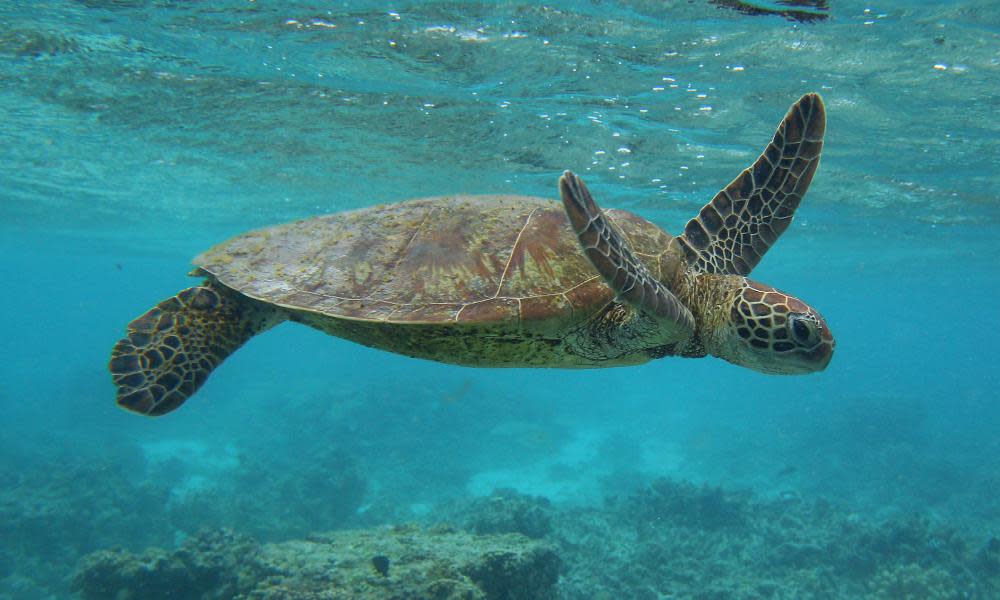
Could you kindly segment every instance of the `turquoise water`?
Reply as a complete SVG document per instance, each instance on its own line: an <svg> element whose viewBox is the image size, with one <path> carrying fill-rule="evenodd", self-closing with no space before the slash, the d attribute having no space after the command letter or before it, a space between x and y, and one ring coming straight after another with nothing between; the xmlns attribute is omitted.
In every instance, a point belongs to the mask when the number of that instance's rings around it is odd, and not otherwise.
<svg viewBox="0 0 1000 600"><path fill-rule="evenodd" d="M506 488L549 499L557 510L594 509L663 477L775 497L822 498L865 521L918 518L961 535L971 555L1000 532L997 325L1000 165L1000 12L992 1L831 3L830 18L805 25L774 16L752 17L704 2L400 3L219 1L208 4L144 0L0 2L0 275L5 283L0 370L0 598L69 597L71 572L81 556L101 548L173 547L201 528L227 526L269 542L319 531L436 519L444 505ZM109 351L129 320L191 283L189 259L214 243L251 228L412 197L457 193L512 193L557 197L556 178L566 168L581 174L603 206L632 210L674 233L760 152L792 101L812 90L824 95L829 120L823 163L792 225L753 276L807 299L824 313L839 341L829 369L807 377L766 377L715 359L664 359L640 367L590 371L467 369L376 352L290 323L253 340L216 371L198 395L166 418L147 419L118 410L106 367ZM976 575L978 591L886 597L991 597L989 575ZM833 570L824 597L857 597L837 587L847 575ZM559 597L599 597L578 591L565 571ZM671 597L652 570L645 587ZM942 562L941 571L957 577L970 568Z"/></svg>

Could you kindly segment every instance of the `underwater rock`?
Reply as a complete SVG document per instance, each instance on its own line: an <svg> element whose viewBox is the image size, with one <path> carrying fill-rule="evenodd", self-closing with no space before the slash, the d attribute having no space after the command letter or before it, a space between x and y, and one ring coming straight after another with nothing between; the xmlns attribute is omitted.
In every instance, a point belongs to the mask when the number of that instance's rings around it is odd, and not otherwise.
<svg viewBox="0 0 1000 600"><path fill-rule="evenodd" d="M0 468L5 473L0 484L0 599L59 597L64 594L68 581L66 565L74 565L84 554L115 545L136 544L140 547L168 543L172 538L163 511L165 491L131 476L128 461L102 460L76 448L76 453L57 453L4 461Z"/></svg>
<svg viewBox="0 0 1000 600"><path fill-rule="evenodd" d="M119 598L125 600L147 598L151 600L170 598L172 593L182 598L197 596L201 591L182 562L173 558L168 552L158 549L151 549L139 555L119 550L102 550L85 556L80 563L71 588L86 599Z"/></svg>
<svg viewBox="0 0 1000 600"><path fill-rule="evenodd" d="M824 548L818 545L807 543L785 542L776 547L773 555L775 563L794 568L802 568L821 565L824 562L827 555Z"/></svg>
<svg viewBox="0 0 1000 600"><path fill-rule="evenodd" d="M463 510L464 516L461 520L467 528L478 534L511 533L519 533L531 538L542 538L552 530L551 505L546 498L526 495L507 488L496 489L489 497L473 499Z"/></svg>
<svg viewBox="0 0 1000 600"><path fill-rule="evenodd" d="M268 570L259 560L260 547L251 538L236 534L229 530L205 531L187 540L178 550L171 552L156 548L149 549L138 555L122 550L102 550L85 556L79 564L71 587L85 599L151 600L185 598L233 598L252 589L255 581Z"/></svg>
<svg viewBox="0 0 1000 600"><path fill-rule="evenodd" d="M991 537L980 550L977 556L979 564L983 571L993 576L1000 576L1000 538L995 537Z"/></svg>
<svg viewBox="0 0 1000 600"><path fill-rule="evenodd" d="M956 531L917 517L878 520L851 512L823 500L764 498L748 493L661 479L626 497L609 498L604 508L560 508L553 516L553 532L547 537L560 547L566 566L560 585L561 597L660 599L665 598L723 599L862 598L905 600L976 598L1000 598L1000 576L990 570L992 555L1000 555L1000 540L973 548Z"/></svg>
<svg viewBox="0 0 1000 600"><path fill-rule="evenodd" d="M440 527L432 529L407 526L392 529L344 531L312 536L308 539L260 545L248 538L225 530L204 533L191 539L173 553L154 548L139 555L120 550L96 552L82 559L73 586L85 600L114 598L152 600L171 598L243 598L250 600L307 599L346 600L430 598L445 600L553 600L562 562L552 547L517 534L477 535ZM393 566L382 574L373 569L373 557L382 558Z"/></svg>
<svg viewBox="0 0 1000 600"><path fill-rule="evenodd" d="M686 482L677 482L665 479L659 479L652 482L646 490L632 498L633 514L640 523L654 523L676 522L685 526L708 530L743 527L747 519L745 494L708 486L699 486Z"/></svg>
<svg viewBox="0 0 1000 600"><path fill-rule="evenodd" d="M226 530L213 530L190 537L175 551L152 549L138 554L121 550L94 552L80 562L73 587L83 599L239 598L243 600L381 598L485 599L616 598L812 598L827 597L904 598L918 588L928 592L913 598L1000 598L1000 540L969 540L925 518L874 519L821 500L758 497L750 493L659 479L638 492L609 500L603 508L553 506L546 500L503 490L432 513L427 519L449 519L471 530L412 527L345 531L268 545ZM139 534L131 528L145 514L79 512L89 505L81 503L54 523L68 529L70 515L81 522L74 535L91 535L90 546L115 544L95 531L85 514L103 527ZM13 570L0 593L18 599L65 591L59 575L42 574L53 582L49 591L26 579L16 593L15 576L33 571L21 551L42 549L11 547L1 570ZM23 520L0 524L0 532L41 535L42 520L28 528ZM56 502L54 494L40 516L51 518L71 507ZM373 559L383 556L388 567L383 576ZM67 552L63 564L73 564L77 557ZM545 544L525 536L545 537ZM105 473L102 485L114 483ZM24 514L23 497L16 508ZM106 491L92 500L107 498Z"/></svg>
<svg viewBox="0 0 1000 600"><path fill-rule="evenodd" d="M972 597L960 590L951 574L941 567L925 568L913 563L902 565L895 565L884 567L876 574L871 583L871 599L876 600L949 600Z"/></svg>
<svg viewBox="0 0 1000 600"><path fill-rule="evenodd" d="M243 454L234 468L215 473L201 486L188 486L183 495L175 492L167 505L170 525L184 532L193 533L204 527L236 528L263 541L268 541L305 535L312 531L323 531L348 526L367 494L369 483L355 456L332 446L314 451L309 460L299 461L265 455L261 452ZM174 478L176 491L184 486L185 480ZM275 514L274 506L284 506L283 510ZM227 502L218 502L219 497L227 498ZM246 493L247 488L252 488L254 493ZM161 479L169 480L165 474Z"/></svg>

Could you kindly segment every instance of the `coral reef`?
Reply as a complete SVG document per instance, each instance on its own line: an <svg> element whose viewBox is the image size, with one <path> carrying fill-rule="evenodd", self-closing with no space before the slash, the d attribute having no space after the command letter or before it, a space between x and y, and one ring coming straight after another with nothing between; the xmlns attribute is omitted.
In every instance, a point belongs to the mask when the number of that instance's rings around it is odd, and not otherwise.
<svg viewBox="0 0 1000 600"><path fill-rule="evenodd" d="M745 525L747 517L745 495L725 491L721 488L705 486L698 487L686 482L679 483L664 479L659 479L651 483L642 500L634 502L631 514L638 526L654 525L664 519L680 518L689 526L712 531L725 528L737 528Z"/></svg>
<svg viewBox="0 0 1000 600"><path fill-rule="evenodd" d="M632 492L609 497L602 507L571 507L501 488L486 496L426 505L422 526L362 529L317 535L310 532L371 524L371 516L357 512L374 495L393 512L406 513L412 506L397 494L372 494L384 482L370 482L358 454L328 448L308 462L237 453L222 466L205 472L206 458L176 463L188 450L169 447L164 462L100 462L90 457L52 457L0 472L0 599L67 598L70 586L64 565L81 561L72 586L82 598L237 598L263 600L286 598L616 598L794 599L851 597L951 599L1000 597L1000 544L993 530L962 531L942 526L921 515L902 518L850 511L823 499L806 499L788 490L771 498L723 488L660 479ZM171 549L180 540L178 549L137 551L150 545ZM461 530L432 524L442 521L456 524ZM209 533L190 534L205 523ZM218 527L238 527L239 535Z"/></svg>
<svg viewBox="0 0 1000 600"><path fill-rule="evenodd" d="M75 563L82 554L104 547L128 544L138 547L172 542L172 534L163 528L149 525L162 518L166 491L131 478L125 461L88 460L77 456L40 456L0 465L5 474L0 490L0 598L34 598L57 595L65 589L66 565Z"/></svg>
<svg viewBox="0 0 1000 600"><path fill-rule="evenodd" d="M932 598L936 600L997 597L1000 587L994 560L1000 552L1000 543L989 542L976 551L954 530L938 527L921 518L874 521L840 509L823 500L807 501L788 495L773 499L659 479L637 493L609 500L603 509L580 509L558 513L552 535L568 565L560 589L562 598L598 597L739 599L784 599L868 597L882 599Z"/></svg>
<svg viewBox="0 0 1000 600"><path fill-rule="evenodd" d="M469 500L456 510L454 518L466 528L478 534L503 533L519 533L531 538L541 538L549 534L552 528L551 515L553 508L547 498L524 495L507 488L501 488L494 491L490 496Z"/></svg>
<svg viewBox="0 0 1000 600"><path fill-rule="evenodd" d="M323 531L352 524L352 518L362 503L368 490L368 482L353 455L337 448L322 448L312 453L308 462L285 456L268 456L262 453L240 453L231 468L221 472L206 473L201 485L190 485L191 478L177 477L171 479L157 472L169 467L165 465L149 474L153 480L171 482L172 494L166 508L171 525L180 531L192 533L204 527L229 527L266 541L304 535L316 530ZM227 498L227 502L217 502L220 496ZM192 469L180 469L181 474ZM284 507L276 512L275 507Z"/></svg>
<svg viewBox="0 0 1000 600"><path fill-rule="evenodd" d="M955 600L972 597L969 592L962 592L956 585L953 577L941 567L923 568L915 563L900 565L882 567L870 582L870 597L874 600Z"/></svg>
<svg viewBox="0 0 1000 600"><path fill-rule="evenodd" d="M102 548L122 546L134 551L149 546L166 546L205 527L238 527L242 532L267 541L347 526L367 494L367 483L351 454L330 447L314 453L310 461L295 461L283 456L238 454L222 467L205 467L203 457L182 444L163 451L169 458L141 461L142 449L126 445L100 458L86 454L35 456L1 465L0 492L0 599L6 600L5 593L26 598L60 595L68 585L65 564L73 564L83 555Z"/></svg>
<svg viewBox="0 0 1000 600"><path fill-rule="evenodd" d="M74 587L85 598L164 598L182 596L263 600L360 598L529 599L629 598L655 600L663 598L777 600L866 597L878 600L990 598L1000 594L1000 543L994 537L977 546L954 530L934 525L924 518L877 520L843 510L825 500L806 501L791 494L766 499L744 492L660 479L633 493L609 498L602 508L553 506L547 500L502 489L487 497L461 500L428 514L428 520L445 518L469 529L465 532L446 525L419 525L340 531L279 543L262 544L229 531L212 531L190 538L176 551L150 550L138 555L122 550L94 552L80 563Z"/></svg>
<svg viewBox="0 0 1000 600"><path fill-rule="evenodd" d="M209 599L242 598L249 600L314 599L320 600L433 598L443 600L546 600L556 598L555 585L559 577L561 561L552 546L516 534L476 535L444 527L430 529L405 525L391 529L343 531L314 536L308 539L260 545L249 538L226 530L204 532L188 540L175 553L153 548L138 555L122 550L97 552L83 558L74 579L74 588L86 600L113 598L151 600L194 597Z"/></svg>
<svg viewBox="0 0 1000 600"><path fill-rule="evenodd" d="M148 549L139 556L124 550L103 550L86 556L82 559L72 586L87 599L108 598L132 599L187 598L232 598L252 588L253 581L265 574L266 570L260 558L260 547L250 538L225 530L205 532L188 540L176 551L171 553L160 549Z"/></svg>

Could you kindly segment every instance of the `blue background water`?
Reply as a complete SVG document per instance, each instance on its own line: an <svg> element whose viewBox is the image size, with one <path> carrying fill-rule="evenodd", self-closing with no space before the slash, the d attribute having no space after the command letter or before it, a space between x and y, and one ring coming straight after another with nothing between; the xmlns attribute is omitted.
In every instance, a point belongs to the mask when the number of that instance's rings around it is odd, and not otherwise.
<svg viewBox="0 0 1000 600"><path fill-rule="evenodd" d="M701 2L399 3L215 1L0 2L0 270L3 335L0 341L0 511L0 594L26 598L67 593L62 577L82 553L108 546L170 545L202 526L233 525L266 539L285 539L319 529L415 520L451 499L507 486L567 504L589 504L661 476L777 494L830 497L859 514L875 517L915 512L981 539L1000 533L1000 418L996 348L1000 217L996 113L1000 110L1000 12L992 1L835 3L828 21L803 26L777 17L748 17ZM642 367L581 372L467 369L401 358L287 324L254 340L221 367L192 401L164 419L144 419L116 409L105 361L128 320L186 285L190 257L220 240L254 227L411 197L462 192L555 195L555 180L566 167L581 173L604 206L630 209L674 232L759 152L790 103L808 90L823 93L829 117L824 161L793 226L753 275L807 299L823 312L839 340L829 370L809 377L767 377L715 360L664 359ZM360 498L341 512L299 507L333 485L302 464L337 473L345 458L367 483Z"/></svg>

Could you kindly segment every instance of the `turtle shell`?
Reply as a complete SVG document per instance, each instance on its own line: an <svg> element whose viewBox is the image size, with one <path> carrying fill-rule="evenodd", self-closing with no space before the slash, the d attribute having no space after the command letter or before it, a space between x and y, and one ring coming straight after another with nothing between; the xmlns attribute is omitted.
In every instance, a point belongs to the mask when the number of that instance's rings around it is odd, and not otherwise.
<svg viewBox="0 0 1000 600"><path fill-rule="evenodd" d="M395 323L518 323L526 329L549 329L585 319L611 303L615 296L583 254L560 203L540 198L517 196L458 196L421 199L323 216L249 232L218 245L197 257L194 263L221 283L253 298L294 310L346 319ZM649 222L625 211L605 211L628 239L636 252L662 280L681 260L668 249L671 237Z"/></svg>

